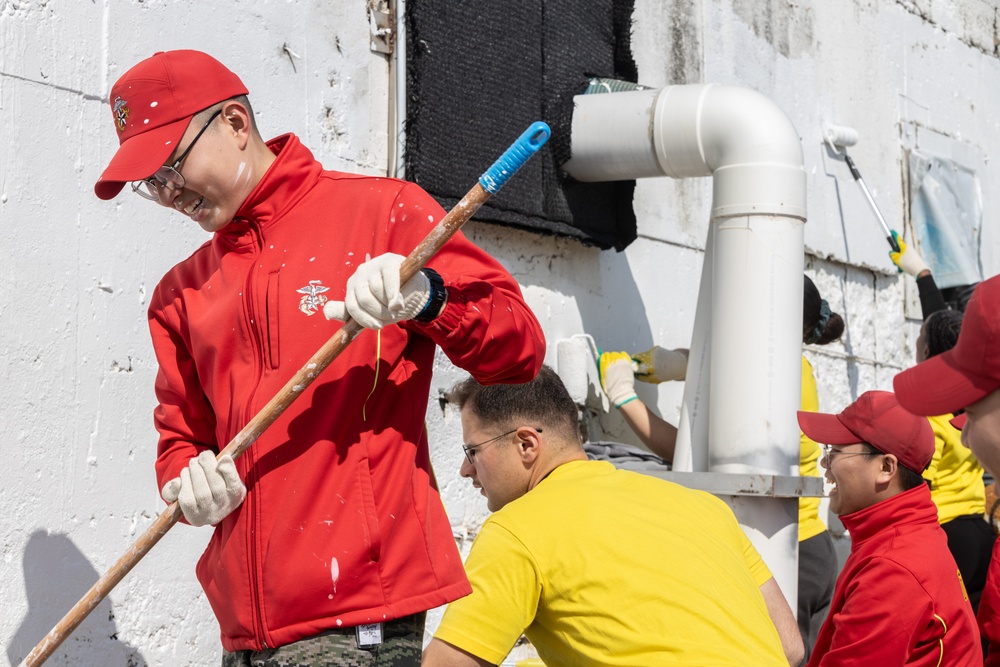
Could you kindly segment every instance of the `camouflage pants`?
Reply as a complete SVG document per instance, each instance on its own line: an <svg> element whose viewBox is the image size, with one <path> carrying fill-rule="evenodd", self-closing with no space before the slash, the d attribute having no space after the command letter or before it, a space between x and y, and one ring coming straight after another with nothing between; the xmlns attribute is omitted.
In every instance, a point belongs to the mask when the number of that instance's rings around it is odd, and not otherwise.
<svg viewBox="0 0 1000 667"><path fill-rule="evenodd" d="M258 651L248 650L223 653L222 667L419 667L421 659L425 613L420 613L383 623L383 642L376 646L361 649L357 645L355 628L336 629L277 648Z"/></svg>

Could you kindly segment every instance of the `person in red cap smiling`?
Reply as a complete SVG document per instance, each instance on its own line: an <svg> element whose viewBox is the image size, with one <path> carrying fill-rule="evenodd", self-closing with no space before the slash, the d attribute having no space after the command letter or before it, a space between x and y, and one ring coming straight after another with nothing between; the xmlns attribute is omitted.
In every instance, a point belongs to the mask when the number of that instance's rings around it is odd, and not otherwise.
<svg viewBox="0 0 1000 667"><path fill-rule="evenodd" d="M809 663L809 667L850 665L981 666L983 658L975 617L928 489L921 476L935 452L934 435L927 420L902 409L892 392L868 391L838 415L799 411L799 426L808 437L827 446L823 461L828 481L835 485L830 492L830 510L837 514L851 535L851 552L838 579L828 616L821 629Z"/></svg>
<svg viewBox="0 0 1000 667"><path fill-rule="evenodd" d="M258 664L323 664L419 665L425 612L471 592L431 470L424 422L436 345L482 383L531 381L543 362L545 344L541 329L510 273L459 233L409 282L398 284L401 261L445 215L440 206L416 185L393 179L326 171L292 133L263 141L241 79L212 56L196 51L159 52L128 70L112 88L109 102L120 146L94 188L100 199L111 199L127 186L142 198L176 210L214 235L162 278L150 300L148 318L158 365L154 419L159 435L156 473L164 500L178 503L188 524L216 526L196 571L220 625L224 667ZM218 454L332 335L348 315L370 331L362 333L237 460Z"/></svg>
<svg viewBox="0 0 1000 667"><path fill-rule="evenodd" d="M955 347L898 374L894 379L894 388L902 405L916 414L933 415L965 411L953 423L962 430L961 441L971 449L985 469L995 477L1000 476L1000 275L978 284L966 307L960 334ZM1000 540L995 545L986 584L980 603L978 618L981 631L988 644L986 666L1000 667Z"/></svg>

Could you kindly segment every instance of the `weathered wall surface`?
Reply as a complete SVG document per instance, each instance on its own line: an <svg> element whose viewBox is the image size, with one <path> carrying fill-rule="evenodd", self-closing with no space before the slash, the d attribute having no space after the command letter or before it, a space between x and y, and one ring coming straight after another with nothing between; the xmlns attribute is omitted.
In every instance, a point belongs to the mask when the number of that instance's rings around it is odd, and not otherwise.
<svg viewBox="0 0 1000 667"><path fill-rule="evenodd" d="M7 659L15 665L162 510L152 472L155 439L151 417L155 364L145 326L147 295L161 275L205 239L183 219L126 193L108 204L91 195L94 182L116 146L105 102L111 85L128 67L157 50L193 47L209 51L240 73L250 88L263 134L296 131L329 168L385 174L387 162L388 74L385 58L370 51L365 1L277 0L261 3L181 0L103 0L87 3L38 0L0 0L0 356L0 449L7 463L0 491L0 593L7 602L0 624ZM713 82L756 88L786 111L801 135L808 175L807 271L849 327L842 343L806 351L816 367L822 409L838 410L867 388L890 388L893 374L911 363L919 313L912 280L895 274L879 227L844 165L820 143L825 122L854 127L861 137L852 154L891 226L901 228L906 211L904 142L918 142L921 132L934 132L980 159L983 206L981 262L986 276L1000 270L1000 245L990 186L999 175L992 157L1000 146L996 3L977 0L858 0L832 3L819 0L636 0L633 45L642 83L653 86ZM711 197L709 180L640 182L635 199L640 238L623 253L602 252L568 241L472 223L467 232L517 276L545 328L552 365L558 340L586 331L605 349L644 350L653 344L684 347L689 343ZM160 543L60 649L49 664L217 665L218 629L192 573L208 531L179 525ZM434 464L458 539L475 534L486 515L484 502L458 474L461 436L457 415L436 398L463 375L440 358L428 412ZM680 385L639 388L665 418L675 419L682 392ZM606 436L631 441L618 415L597 419Z"/></svg>

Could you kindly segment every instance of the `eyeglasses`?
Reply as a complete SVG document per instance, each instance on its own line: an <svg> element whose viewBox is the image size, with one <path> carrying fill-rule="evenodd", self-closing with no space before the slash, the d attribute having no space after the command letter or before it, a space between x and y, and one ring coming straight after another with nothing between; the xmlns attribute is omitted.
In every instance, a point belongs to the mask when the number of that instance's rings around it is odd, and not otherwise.
<svg viewBox="0 0 1000 667"><path fill-rule="evenodd" d="M179 166L188 155L198 140L211 124L222 112L221 106L208 120L177 160L171 165L163 165L149 178L132 182L131 186L133 191L140 196L151 201L159 201L158 188L167 188L173 190L179 190L183 188L186 182L184 176L177 170Z"/></svg>
<svg viewBox="0 0 1000 667"><path fill-rule="evenodd" d="M876 456L880 454L880 452L867 451L861 452L844 452L837 449L830 445L822 445L821 447L825 458L832 464L835 458L842 458L859 455L864 456Z"/></svg>
<svg viewBox="0 0 1000 667"><path fill-rule="evenodd" d="M515 433L518 429L514 429L495 437L473 445L461 445L469 462L474 465L475 463L474 459L481 449L508 435ZM542 432L542 428L536 428L535 430L540 433Z"/></svg>

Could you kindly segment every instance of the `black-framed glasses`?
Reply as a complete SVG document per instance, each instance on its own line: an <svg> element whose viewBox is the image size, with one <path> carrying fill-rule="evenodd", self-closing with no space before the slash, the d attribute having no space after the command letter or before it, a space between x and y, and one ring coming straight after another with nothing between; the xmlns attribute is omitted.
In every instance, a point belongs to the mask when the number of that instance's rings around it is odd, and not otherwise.
<svg viewBox="0 0 1000 667"><path fill-rule="evenodd" d="M188 155L196 143L211 124L222 112L221 106L208 120L196 135L189 145L172 165L163 165L149 178L132 182L131 186L133 191L140 196L151 201L159 201L158 188L167 188L173 190L179 190L183 188L186 182L184 177L178 170L179 166Z"/></svg>
<svg viewBox="0 0 1000 667"><path fill-rule="evenodd" d="M475 463L474 459L481 449L484 448L506 436L515 433L518 429L514 429L479 443L472 445L461 445L469 462L474 465ZM542 428L536 428L535 430L540 433L542 432Z"/></svg>
<svg viewBox="0 0 1000 667"><path fill-rule="evenodd" d="M834 448L832 445L821 445L823 455L829 462L831 466L835 458L842 458L859 455L866 456L876 456L880 454L880 452L874 451L852 452L844 452Z"/></svg>

